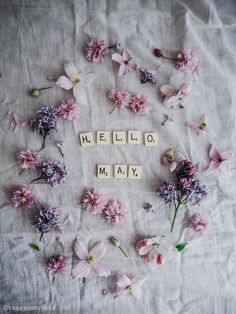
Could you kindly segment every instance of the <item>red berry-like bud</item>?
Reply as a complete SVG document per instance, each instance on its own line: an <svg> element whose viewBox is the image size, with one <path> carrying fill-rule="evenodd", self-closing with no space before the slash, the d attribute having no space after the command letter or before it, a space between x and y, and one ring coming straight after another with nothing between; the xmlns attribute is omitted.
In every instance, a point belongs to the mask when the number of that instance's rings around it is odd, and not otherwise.
<svg viewBox="0 0 236 314"><path fill-rule="evenodd" d="M154 55L157 57L163 57L162 51L159 49L154 49Z"/></svg>

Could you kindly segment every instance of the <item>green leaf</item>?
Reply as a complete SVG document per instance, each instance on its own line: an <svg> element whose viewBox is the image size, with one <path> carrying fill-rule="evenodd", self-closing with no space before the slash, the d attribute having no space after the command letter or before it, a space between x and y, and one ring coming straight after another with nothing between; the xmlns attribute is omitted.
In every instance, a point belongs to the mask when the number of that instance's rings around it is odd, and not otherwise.
<svg viewBox="0 0 236 314"><path fill-rule="evenodd" d="M187 244L188 243L178 243L180 244L176 245L176 249L180 252L184 250L184 249Z"/></svg>
<svg viewBox="0 0 236 314"><path fill-rule="evenodd" d="M29 245L33 250L40 251L40 249L38 245L34 243L29 243Z"/></svg>

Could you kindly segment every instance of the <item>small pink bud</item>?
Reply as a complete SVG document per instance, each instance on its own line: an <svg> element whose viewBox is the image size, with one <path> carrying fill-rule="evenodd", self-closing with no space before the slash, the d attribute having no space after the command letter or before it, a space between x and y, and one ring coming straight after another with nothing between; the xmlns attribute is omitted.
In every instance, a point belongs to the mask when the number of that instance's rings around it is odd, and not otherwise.
<svg viewBox="0 0 236 314"><path fill-rule="evenodd" d="M165 261L164 262L164 258L160 253L157 257L157 262L156 260L157 264L163 265Z"/></svg>
<svg viewBox="0 0 236 314"><path fill-rule="evenodd" d="M154 49L154 55L157 57L163 57L162 51L159 49Z"/></svg>

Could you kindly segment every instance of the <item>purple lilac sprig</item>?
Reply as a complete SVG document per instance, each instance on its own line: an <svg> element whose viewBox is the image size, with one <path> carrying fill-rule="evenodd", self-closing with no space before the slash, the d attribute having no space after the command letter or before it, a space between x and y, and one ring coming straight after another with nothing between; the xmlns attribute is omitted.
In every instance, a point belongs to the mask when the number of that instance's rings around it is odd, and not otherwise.
<svg viewBox="0 0 236 314"><path fill-rule="evenodd" d="M59 115L58 109L52 106L46 106L42 108L38 111L38 115L35 119L31 121L31 125L33 132L40 134L43 138L42 148L38 151L41 151L45 146L46 137L49 135L51 130L59 131L58 120L58 113Z"/></svg>
<svg viewBox="0 0 236 314"><path fill-rule="evenodd" d="M60 161L48 160L40 163L38 167L41 172L41 176L35 179L30 182L31 183L38 180L44 180L53 187L57 186L58 185L64 181L68 173L67 167L59 162Z"/></svg>
<svg viewBox="0 0 236 314"><path fill-rule="evenodd" d="M207 188L205 184L201 184L197 176L197 170L191 161L183 160L179 165L176 171L177 183L171 181L168 183L165 182L161 183L157 190L157 195L166 203L164 204L171 206L173 203L175 210L173 220L171 226L171 233L173 230L177 214L180 207L188 202L193 205L199 204L207 195Z"/></svg>

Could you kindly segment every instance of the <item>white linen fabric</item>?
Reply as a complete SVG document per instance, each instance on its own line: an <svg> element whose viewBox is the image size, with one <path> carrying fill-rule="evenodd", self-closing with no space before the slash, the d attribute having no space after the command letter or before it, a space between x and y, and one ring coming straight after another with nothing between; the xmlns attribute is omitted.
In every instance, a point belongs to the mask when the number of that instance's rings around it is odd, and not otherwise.
<svg viewBox="0 0 236 314"><path fill-rule="evenodd" d="M1 186L0 190L1 204L8 200L15 185L28 184L36 175L36 171L25 171L20 177L16 159L17 152L23 149L39 149L42 139L26 126L21 126L15 134L8 129L8 121L4 118L8 111L14 111L22 122L28 120L44 105L54 105L72 95L46 80L48 75L63 75L63 62L72 61L83 71L91 71L97 74L97 78L87 91L86 97L87 105L80 107L80 118L72 122L62 121L60 137L64 139L64 160L60 155L58 148L50 140L41 154L44 158L59 160L68 165L70 172L66 182L54 189L39 181L32 185L40 203L62 208L64 218L69 214L73 217L73 224L63 226L63 233L53 232L46 234L43 239L40 252L33 251L28 244L32 242L38 243L39 235L30 224L37 210L23 210L8 206L0 210L1 246L1 312L51 313L56 312L94 314L100 313L191 314L233 314L236 310L236 264L235 159L231 160L231 170L222 169L214 175L205 178L204 171L209 163L209 148L212 143L219 151L233 150L235 146L236 78L236 10L235 1L194 1L90 0L84 1L0 0L0 73L0 97L7 95L9 104L1 103L0 147L1 153ZM170 148L178 150L198 165L200 179L209 186L209 197L198 207L185 206L178 214L174 232L170 235L170 224L174 209L168 208L156 197L156 188L161 181L174 177L160 163L161 155ZM118 65L111 60L111 54L102 64L96 65L89 63L84 56L84 47L89 37L104 39L111 45L118 39L128 47L136 62L145 68L156 69L159 65L157 87L148 83L141 85L138 71L118 78ZM128 259L116 248L110 244L104 261L112 271L112 276L107 279L91 274L84 283L80 280L73 280L70 274L72 262L78 262L73 253L73 242L77 236L90 246L100 240L107 241L112 234L118 236L128 254ZM82 148L79 143L79 133L100 130L135 130L159 132L159 144L155 147L136 146L132 145ZM124 202L129 210L128 224L114 228L107 224L102 216L94 216L81 209L80 201L84 188L94 187L103 191L107 198ZM138 117L128 110L116 110L109 116L113 104L107 96L109 91L115 87L148 96L152 103L153 110L149 116ZM168 112L158 95L160 86L171 82L177 85L185 81L192 82L192 92L185 108L170 112L174 121L162 126L163 114ZM153 55L153 48L161 48L166 55L175 56L176 52L184 48L191 48L199 54L200 72L196 79L177 70L171 61L162 62ZM146 236L166 234L159 249L166 259L165 265L152 268L139 257L134 247L136 242ZM137 164L143 167L141 180L103 180L96 178L96 166L98 164ZM131 296L114 298L115 276L123 273L130 275L148 275L149 279L144 283L140 301ZM70 261L69 270L52 285L45 273L47 258L58 253L66 255ZM186 216L197 211L209 220L207 235L200 237L189 233L182 227ZM204 112L208 116L210 129L219 137L208 135L204 138L197 137L194 131L185 127L185 121L197 121ZM32 87L54 86L36 98L29 97L28 90ZM190 244L182 253L177 252L174 245L186 241ZM146 213L142 206L146 202L150 202L155 212ZM66 244L64 251L55 241L60 234ZM110 291L104 296L103 289Z"/></svg>

